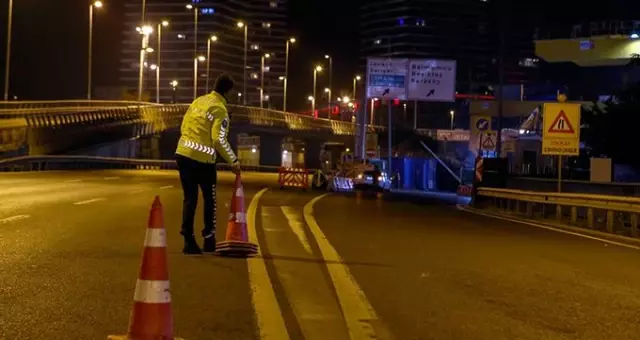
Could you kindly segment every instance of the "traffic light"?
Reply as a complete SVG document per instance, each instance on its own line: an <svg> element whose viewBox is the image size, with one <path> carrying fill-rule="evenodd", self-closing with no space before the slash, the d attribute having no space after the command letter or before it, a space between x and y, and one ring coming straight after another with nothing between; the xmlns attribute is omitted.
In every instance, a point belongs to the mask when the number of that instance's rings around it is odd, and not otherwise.
<svg viewBox="0 0 640 340"><path fill-rule="evenodd" d="M393 100L393 105L396 106L400 105L400 100L396 98L396 99Z"/></svg>
<svg viewBox="0 0 640 340"><path fill-rule="evenodd" d="M319 113L317 109L313 112L314 119L317 119L319 117Z"/></svg>
<svg viewBox="0 0 640 340"><path fill-rule="evenodd" d="M353 105L353 109L356 110L357 110L359 106L358 102L354 102Z"/></svg>
<svg viewBox="0 0 640 340"><path fill-rule="evenodd" d="M331 112L332 114L336 115L340 113L339 107L337 106L333 106Z"/></svg>

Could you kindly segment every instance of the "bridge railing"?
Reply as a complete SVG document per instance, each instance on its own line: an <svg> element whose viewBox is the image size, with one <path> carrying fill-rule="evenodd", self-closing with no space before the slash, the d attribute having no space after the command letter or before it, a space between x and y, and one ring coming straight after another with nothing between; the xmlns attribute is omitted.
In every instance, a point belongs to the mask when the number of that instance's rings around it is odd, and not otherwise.
<svg viewBox="0 0 640 340"><path fill-rule="evenodd" d="M638 238L638 214L640 214L640 197L629 197L602 195L567 193L539 192L509 189L487 188L479 187L477 193L477 198L474 204L477 208L489 209L494 208L500 209L504 213L510 213L523 214L530 218L548 220L590 230L598 230L613 234Z"/></svg>
<svg viewBox="0 0 640 340"><path fill-rule="evenodd" d="M137 159L104 157L67 155L63 156L46 155L42 156L28 156L18 157L0 160L0 172L46 171L61 170L90 170L113 169L145 169L154 170L177 169L176 162L172 160ZM258 165L260 166L242 166L243 171L276 173L280 167ZM230 169L228 164L217 164L218 170L228 170Z"/></svg>

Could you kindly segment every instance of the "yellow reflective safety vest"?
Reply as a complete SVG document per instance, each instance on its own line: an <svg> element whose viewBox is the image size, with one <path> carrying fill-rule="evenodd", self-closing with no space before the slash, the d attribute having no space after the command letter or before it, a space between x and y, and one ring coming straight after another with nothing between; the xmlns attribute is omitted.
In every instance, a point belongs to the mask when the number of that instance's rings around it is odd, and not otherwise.
<svg viewBox="0 0 640 340"><path fill-rule="evenodd" d="M211 164L216 162L216 154L220 154L225 161L232 164L238 161L228 141L229 118L226 106L226 99L221 95L215 91L198 98L190 105L183 119L181 126L181 136L175 153L199 162Z"/></svg>

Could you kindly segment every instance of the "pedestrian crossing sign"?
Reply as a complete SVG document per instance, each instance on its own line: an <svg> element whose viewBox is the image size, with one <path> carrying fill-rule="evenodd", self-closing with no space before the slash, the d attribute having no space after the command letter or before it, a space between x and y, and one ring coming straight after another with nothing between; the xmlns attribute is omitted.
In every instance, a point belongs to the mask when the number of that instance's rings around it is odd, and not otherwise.
<svg viewBox="0 0 640 340"><path fill-rule="evenodd" d="M563 102L561 103L544 103L543 127L542 154L547 155L579 155L580 113L580 104Z"/></svg>

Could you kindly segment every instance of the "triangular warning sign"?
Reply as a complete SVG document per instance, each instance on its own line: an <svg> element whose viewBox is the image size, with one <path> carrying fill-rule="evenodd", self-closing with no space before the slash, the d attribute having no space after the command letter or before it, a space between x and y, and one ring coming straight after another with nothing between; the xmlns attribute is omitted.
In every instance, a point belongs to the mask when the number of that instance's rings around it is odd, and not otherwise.
<svg viewBox="0 0 640 340"><path fill-rule="evenodd" d="M574 134L575 132L567 116L562 109L558 114L549 128L548 132L553 133L561 133Z"/></svg>
<svg viewBox="0 0 640 340"><path fill-rule="evenodd" d="M483 149L490 150L495 148L495 144L493 140L489 134L484 140L482 143L482 145Z"/></svg>

